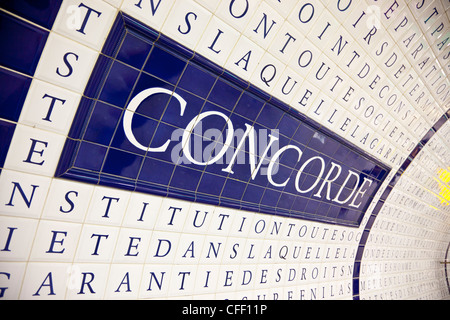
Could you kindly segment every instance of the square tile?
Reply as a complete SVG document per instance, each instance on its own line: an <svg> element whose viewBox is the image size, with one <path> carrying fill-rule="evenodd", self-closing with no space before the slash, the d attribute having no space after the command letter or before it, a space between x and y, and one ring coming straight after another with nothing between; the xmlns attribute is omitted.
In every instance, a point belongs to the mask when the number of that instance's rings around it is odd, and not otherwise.
<svg viewBox="0 0 450 320"><path fill-rule="evenodd" d="M38 24L43 27L47 29L51 29L62 2L61 0L40 1L36 1L32 4L26 1L22 1L2 1L2 8L19 16Z"/></svg>
<svg viewBox="0 0 450 320"><path fill-rule="evenodd" d="M1 216L0 219L0 225L2 229L2 239L1 241L4 245L0 253L1 258L3 262L10 261L27 261L29 257L35 236L38 224L38 221L34 219L30 219L13 217Z"/></svg>
<svg viewBox="0 0 450 320"><path fill-rule="evenodd" d="M192 0L186 1L177 1L172 8L161 30L163 33L177 41L184 43L185 46L190 49L194 49L196 45L203 33L212 15L210 12Z"/></svg>
<svg viewBox="0 0 450 320"><path fill-rule="evenodd" d="M111 27L117 12L115 8L104 2L90 1L92 0L85 1L71 0L63 2L57 16L53 27L53 31L86 45L99 52L107 35Z"/></svg>
<svg viewBox="0 0 450 320"><path fill-rule="evenodd" d="M58 134L45 131L18 124L16 127L9 151L5 161L5 168L27 172L32 172L48 176L53 176L55 171L58 159L50 155L58 155L61 153L64 142L64 136Z"/></svg>
<svg viewBox="0 0 450 320"><path fill-rule="evenodd" d="M32 79L18 73L13 72L4 68L0 68L0 81L4 84L1 89L0 94L0 118L8 120L17 122L20 116L24 102L28 92Z"/></svg>
<svg viewBox="0 0 450 320"><path fill-rule="evenodd" d="M28 23L2 11L0 14L0 22L2 25L2 32L0 45L5 48L8 46L9 50L3 50L0 55L0 64L7 67L32 76L35 71L43 49L48 37L48 32L40 28ZM20 42L16 40L20 38Z"/></svg>
<svg viewBox="0 0 450 320"><path fill-rule="evenodd" d="M79 93L83 92L94 65L97 58L97 53L93 50L69 39L61 36L55 33L51 33L47 41L43 52L35 73L36 78L37 78Z"/></svg>
<svg viewBox="0 0 450 320"><path fill-rule="evenodd" d="M52 179L52 180L49 190L49 195L46 200L42 216L43 219L65 221L76 222L80 223L84 221L86 212L89 206L94 187L92 185L59 179Z"/></svg>
<svg viewBox="0 0 450 320"><path fill-rule="evenodd" d="M2 169L0 177L0 188L2 191L0 194L1 203L3 204L0 208L0 213L13 216L18 216L30 218L38 218L40 217L51 180L51 178L38 175L30 174L6 169Z"/></svg>

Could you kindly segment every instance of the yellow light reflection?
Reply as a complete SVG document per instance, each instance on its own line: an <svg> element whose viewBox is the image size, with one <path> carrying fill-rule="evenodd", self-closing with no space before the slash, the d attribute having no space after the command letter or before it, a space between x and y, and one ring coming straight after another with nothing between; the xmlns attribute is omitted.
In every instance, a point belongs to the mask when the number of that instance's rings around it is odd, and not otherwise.
<svg viewBox="0 0 450 320"><path fill-rule="evenodd" d="M439 169L437 173L439 179L435 179L439 184L439 186L440 190L439 195L441 198L441 204L445 206L449 205L450 197L450 189L449 185L450 179L450 167L447 167L447 170L443 168Z"/></svg>

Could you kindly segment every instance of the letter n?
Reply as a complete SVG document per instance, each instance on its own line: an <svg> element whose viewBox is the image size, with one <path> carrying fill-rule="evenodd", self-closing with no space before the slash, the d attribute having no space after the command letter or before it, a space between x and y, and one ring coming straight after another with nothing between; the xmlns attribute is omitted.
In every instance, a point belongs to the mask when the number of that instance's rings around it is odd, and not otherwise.
<svg viewBox="0 0 450 320"><path fill-rule="evenodd" d="M40 186L36 185L31 185L32 187L32 191L30 197L28 198L23 190L21 186L18 182L12 182L14 186L9 202L9 203L6 204L6 206L14 206L13 201L16 189L18 189L24 201L28 208L30 208L31 204L36 188Z"/></svg>

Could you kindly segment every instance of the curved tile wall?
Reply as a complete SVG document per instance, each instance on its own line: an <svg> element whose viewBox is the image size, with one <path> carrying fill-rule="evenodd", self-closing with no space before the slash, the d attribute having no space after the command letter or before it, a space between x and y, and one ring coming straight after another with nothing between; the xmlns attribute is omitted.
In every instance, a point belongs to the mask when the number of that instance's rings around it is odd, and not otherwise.
<svg viewBox="0 0 450 320"><path fill-rule="evenodd" d="M297 299L442 299L450 296L447 268L450 224L449 205L450 156L449 149L449 6L445 1L345 1L207 0L9 1L0 1L0 45L0 74L0 299Z"/></svg>

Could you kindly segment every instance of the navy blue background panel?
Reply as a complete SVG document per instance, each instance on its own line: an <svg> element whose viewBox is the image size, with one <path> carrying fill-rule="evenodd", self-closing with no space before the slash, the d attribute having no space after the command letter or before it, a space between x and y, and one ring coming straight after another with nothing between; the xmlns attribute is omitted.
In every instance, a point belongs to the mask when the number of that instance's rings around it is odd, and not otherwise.
<svg viewBox="0 0 450 320"><path fill-rule="evenodd" d="M69 136L56 175L64 177L108 185L211 204L350 226L358 226L369 204L389 171L374 159L325 129L291 111L289 107L273 98L269 101L253 86L244 88L236 81L212 69L206 69L199 59L161 33L156 41L155 31L144 27L125 15L119 15L103 50L104 57L99 59L85 93L95 99L80 109L74 121L78 132ZM73 140L80 140L75 147Z"/></svg>

